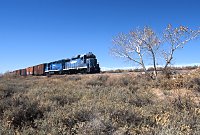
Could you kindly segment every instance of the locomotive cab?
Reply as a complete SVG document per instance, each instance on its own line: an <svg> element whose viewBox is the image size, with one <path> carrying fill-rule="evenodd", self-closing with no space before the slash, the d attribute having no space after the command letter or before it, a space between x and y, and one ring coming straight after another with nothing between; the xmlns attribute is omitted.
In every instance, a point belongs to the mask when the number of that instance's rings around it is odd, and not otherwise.
<svg viewBox="0 0 200 135"><path fill-rule="evenodd" d="M83 60L84 58L84 62L87 66L87 72L90 73L100 73L100 68L98 63L97 62L96 56L92 53L87 53L89 54L84 55Z"/></svg>

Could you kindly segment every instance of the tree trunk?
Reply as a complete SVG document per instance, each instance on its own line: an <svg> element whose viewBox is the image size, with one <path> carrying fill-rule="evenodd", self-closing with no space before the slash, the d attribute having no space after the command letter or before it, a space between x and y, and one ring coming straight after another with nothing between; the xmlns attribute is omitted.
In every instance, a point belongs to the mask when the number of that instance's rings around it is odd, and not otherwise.
<svg viewBox="0 0 200 135"><path fill-rule="evenodd" d="M152 49L151 51L153 59L154 72L154 77L157 78L157 73L156 60L155 55Z"/></svg>
<svg viewBox="0 0 200 135"><path fill-rule="evenodd" d="M142 55L139 53L138 54L140 58L140 64L142 67L146 75L147 74L148 74L144 63Z"/></svg>

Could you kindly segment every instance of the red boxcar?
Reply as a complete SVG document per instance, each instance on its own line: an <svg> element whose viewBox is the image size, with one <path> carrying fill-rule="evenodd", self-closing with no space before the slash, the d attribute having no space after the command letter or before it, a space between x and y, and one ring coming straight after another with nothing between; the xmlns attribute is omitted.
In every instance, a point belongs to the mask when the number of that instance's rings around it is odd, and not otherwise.
<svg viewBox="0 0 200 135"><path fill-rule="evenodd" d="M29 72L29 68L26 68L26 74L29 75L30 75Z"/></svg>
<svg viewBox="0 0 200 135"><path fill-rule="evenodd" d="M33 67L30 67L26 68L26 71L27 75L33 75L34 74L33 69Z"/></svg>
<svg viewBox="0 0 200 135"><path fill-rule="evenodd" d="M20 75L22 76L26 76L26 69L21 69Z"/></svg>
<svg viewBox="0 0 200 135"><path fill-rule="evenodd" d="M40 64L39 67L39 73L40 75L44 75L45 73L45 64Z"/></svg>
<svg viewBox="0 0 200 135"><path fill-rule="evenodd" d="M45 64L39 64L41 65L37 65L33 67L34 75L44 75L45 73Z"/></svg>
<svg viewBox="0 0 200 135"><path fill-rule="evenodd" d="M21 74L21 70L16 70L16 75L20 76Z"/></svg>

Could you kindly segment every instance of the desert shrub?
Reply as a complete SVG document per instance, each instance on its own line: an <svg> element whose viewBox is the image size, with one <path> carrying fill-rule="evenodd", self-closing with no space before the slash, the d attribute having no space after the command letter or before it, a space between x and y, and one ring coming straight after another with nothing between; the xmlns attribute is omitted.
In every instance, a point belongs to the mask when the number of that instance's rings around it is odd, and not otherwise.
<svg viewBox="0 0 200 135"><path fill-rule="evenodd" d="M122 134L199 134L200 130L199 126L200 121L199 94L192 89L198 90L199 80L195 73L196 80L191 79L195 77L183 78L179 77L167 79L159 75L158 79L154 80L140 73L137 75L130 73L125 73L121 74L76 75L56 76L51 76L51 78L36 76L38 77L0 78L0 134L84 134L82 135L95 134L102 135L107 134L111 134L115 135ZM187 97L183 97L184 93L188 94ZM181 93L176 93L179 88ZM166 95L162 94L166 91ZM188 88L188 90L183 88Z"/></svg>
<svg viewBox="0 0 200 135"><path fill-rule="evenodd" d="M87 110L80 110L78 111L77 111L73 113L72 111L71 115L70 113L68 117L62 120L63 124L67 127L67 131L68 130L70 134L74 134L78 132L78 128L77 130L76 127L79 123L83 123L91 120L94 118L94 114L91 111Z"/></svg>
<svg viewBox="0 0 200 135"><path fill-rule="evenodd" d="M34 124L34 120L37 119L42 118L43 116L43 112L44 112L43 108L40 108L37 102L32 102L26 97L24 97L20 94L15 97L11 97L0 100L0 107L2 111L2 118L0 118L4 121L6 121L6 123L9 128L13 127L15 129L21 129L26 126L30 126L34 128L35 128Z"/></svg>
<svg viewBox="0 0 200 135"><path fill-rule="evenodd" d="M133 79L129 76L122 76L124 77L120 77L117 82L119 86L123 87L127 86L132 83L134 84L136 82L133 82Z"/></svg>
<svg viewBox="0 0 200 135"><path fill-rule="evenodd" d="M152 97L151 95L146 95L148 94L144 95L146 94L142 95L144 94L138 95L140 94L135 94L132 99L129 100L129 103L132 105L136 105L134 106L140 107L149 105L153 104Z"/></svg>
<svg viewBox="0 0 200 135"><path fill-rule="evenodd" d="M117 70L112 70L104 71L101 73L121 73L126 72L126 70L120 69L115 69Z"/></svg>
<svg viewBox="0 0 200 135"><path fill-rule="evenodd" d="M119 77L110 77L107 82L107 85L105 86L112 87L117 87L115 86L120 87L124 87L135 86L139 83L138 82L135 78L136 77L126 74L123 75Z"/></svg>
<svg viewBox="0 0 200 135"><path fill-rule="evenodd" d="M105 75L100 75L98 76L93 78L87 81L86 84L90 86L105 86L106 85L106 81L107 81L109 76Z"/></svg>
<svg viewBox="0 0 200 135"><path fill-rule="evenodd" d="M103 134L106 134L111 135L116 129L111 122L107 122L103 125L105 125L104 129L102 131ZM100 131L100 133L101 133L101 132Z"/></svg>
<svg viewBox="0 0 200 135"><path fill-rule="evenodd" d="M169 79L173 76L172 75L176 74L176 72L173 68L172 70L172 67L168 67L167 69L163 70L162 69L162 74L164 78Z"/></svg>
<svg viewBox="0 0 200 135"><path fill-rule="evenodd" d="M180 96L168 102L166 102L154 104L155 106L156 107L148 108L147 112L151 112L152 116L155 121L156 125L153 128L154 134L195 134L199 132L199 123L200 119L199 114L196 108L198 108L198 104L197 106L190 98L186 97L180 97Z"/></svg>
<svg viewBox="0 0 200 135"><path fill-rule="evenodd" d="M200 130L199 129L199 124L200 120L199 115L196 114L193 108L189 109L191 110L183 109L182 107L175 110L171 110L169 115L170 115L168 124L164 126L162 125L160 125L158 126L159 132L164 130L164 133L171 133L188 134L199 134ZM155 128L155 131L157 131L157 128ZM182 109L181 111L179 110Z"/></svg>
<svg viewBox="0 0 200 135"><path fill-rule="evenodd" d="M158 80L155 80L153 85L154 87L166 90L179 89L184 88L186 83L187 83L187 78L185 78L181 75L177 75L175 76L173 77L175 78L165 78L165 76L160 76L156 79Z"/></svg>
<svg viewBox="0 0 200 135"><path fill-rule="evenodd" d="M57 102L58 105L64 106L66 104L67 105L71 105L73 103L78 101L80 99L78 98L73 96L65 95L54 95L50 97L50 101L51 99L52 101Z"/></svg>
<svg viewBox="0 0 200 135"><path fill-rule="evenodd" d="M106 122L94 119L95 120L93 120L90 122L88 122L83 125L79 125L78 130L78 134L85 135L112 135L116 130L116 129L111 121Z"/></svg>
<svg viewBox="0 0 200 135"><path fill-rule="evenodd" d="M3 119L4 117L4 113L7 109L11 108L13 104L13 100L10 98L3 98L5 99L1 99L0 102L0 119Z"/></svg>
<svg viewBox="0 0 200 135"><path fill-rule="evenodd" d="M179 96L173 100L172 103L173 107L178 110L180 111L185 110L191 110L194 106L194 104L190 97L183 97Z"/></svg>
<svg viewBox="0 0 200 135"><path fill-rule="evenodd" d="M7 72L1 75L0 76L4 79L12 79L17 77L18 76L13 73Z"/></svg>
<svg viewBox="0 0 200 135"><path fill-rule="evenodd" d="M117 123L119 126L120 127L125 125L129 125L130 127L130 124L134 124L132 125L137 126L141 124L142 120L142 118L138 115L132 112L125 110L116 110L112 112L110 112L110 117L112 121Z"/></svg>
<svg viewBox="0 0 200 135"><path fill-rule="evenodd" d="M34 128L36 128L34 124L34 120L37 119L39 119L43 117L43 113L42 108L39 108L37 103L25 103L21 106L13 108L14 110L15 111L11 111L8 115L7 118L7 122L9 122L10 126L13 126L14 128L18 128L20 129L25 126L30 126Z"/></svg>
<svg viewBox="0 0 200 135"><path fill-rule="evenodd" d="M130 110L115 110L112 112L110 112L110 117L112 122L116 129L116 134L120 132L123 132L123 134L147 134L148 131L149 135L151 133L153 133L152 130L153 127L157 125L156 124L155 121L150 117L152 116L146 116L136 111Z"/></svg>
<svg viewBox="0 0 200 135"><path fill-rule="evenodd" d="M89 121L94 117L92 112L88 110L81 110L76 112L75 111L74 116L75 120L77 120L77 122L84 122Z"/></svg>
<svg viewBox="0 0 200 135"><path fill-rule="evenodd" d="M194 77L196 78L192 78L188 81L189 82L185 84L186 86L186 88L195 90L199 92L200 92L200 78L198 78Z"/></svg>
<svg viewBox="0 0 200 135"><path fill-rule="evenodd" d="M23 95L26 88L26 86L22 86L19 84L17 84L8 82L6 83L0 84L0 115L1 113L0 119L3 119L4 112L9 109L13 107L16 107L21 104L21 101L19 101L23 98L21 96L20 100L19 98L14 98L15 95L21 95L23 92Z"/></svg>
<svg viewBox="0 0 200 135"><path fill-rule="evenodd" d="M166 90L171 90L173 87L173 80L167 79L160 79L156 81L155 84L156 87L159 88Z"/></svg>
<svg viewBox="0 0 200 135"><path fill-rule="evenodd" d="M77 81L81 80L81 77L77 75L71 75L67 77L67 80L72 81Z"/></svg>
<svg viewBox="0 0 200 135"><path fill-rule="evenodd" d="M124 78L126 77L122 78L121 78L119 83L121 83L118 85L123 86L127 86L130 82L129 78Z"/></svg>
<svg viewBox="0 0 200 135"><path fill-rule="evenodd" d="M7 84L3 84L1 85L0 86L0 99L7 98L7 97L11 97L14 93L18 92L17 89L18 91L17 87L12 85L13 84L9 85Z"/></svg>
<svg viewBox="0 0 200 135"><path fill-rule="evenodd" d="M72 130L72 129L75 125L76 123L77 125L77 120L73 118L69 117L70 118L66 118L62 121L65 126L70 130Z"/></svg>
<svg viewBox="0 0 200 135"><path fill-rule="evenodd" d="M116 126L115 128L113 124L109 119L108 121L104 121L98 118L95 118L90 121L86 123L84 124L86 125L80 126L79 127L79 134L86 135L90 134L91 135L95 134L96 135L96 134L101 135L106 135L104 134L108 135L113 134L116 130Z"/></svg>
<svg viewBox="0 0 200 135"><path fill-rule="evenodd" d="M134 94L140 89L139 85L133 83L131 84L130 84L128 88L132 94Z"/></svg>
<svg viewBox="0 0 200 135"><path fill-rule="evenodd" d="M199 67L196 65L192 66L188 66L184 67L184 69L189 70L197 69Z"/></svg>
<svg viewBox="0 0 200 135"><path fill-rule="evenodd" d="M134 81L141 90L143 90L147 89L152 88L152 87L154 84L154 80L152 80L152 78L148 75L138 74L140 75L137 75L134 79Z"/></svg>
<svg viewBox="0 0 200 135"><path fill-rule="evenodd" d="M4 108L3 107L1 103L0 104L0 119L4 118L3 117Z"/></svg>

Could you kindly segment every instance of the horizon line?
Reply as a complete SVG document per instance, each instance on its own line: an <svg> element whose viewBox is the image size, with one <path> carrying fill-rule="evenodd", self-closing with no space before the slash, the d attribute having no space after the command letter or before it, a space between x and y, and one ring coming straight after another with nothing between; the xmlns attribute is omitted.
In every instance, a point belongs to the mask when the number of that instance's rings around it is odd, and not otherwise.
<svg viewBox="0 0 200 135"><path fill-rule="evenodd" d="M117 70L128 70L139 69L143 69L141 67L137 66L131 66L133 67L130 66L128 67L101 67L101 71ZM195 66L200 66L200 63L193 63L189 64L180 64L172 65L169 67L180 67ZM154 67L151 65L148 66L146 66L147 69L150 68ZM162 65L158 65L157 67L164 67Z"/></svg>

